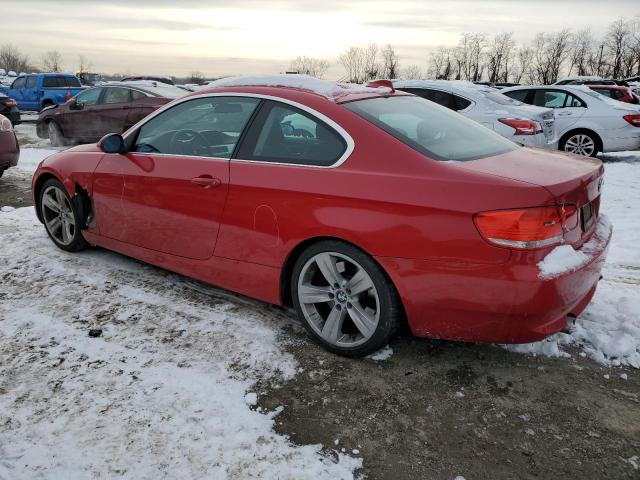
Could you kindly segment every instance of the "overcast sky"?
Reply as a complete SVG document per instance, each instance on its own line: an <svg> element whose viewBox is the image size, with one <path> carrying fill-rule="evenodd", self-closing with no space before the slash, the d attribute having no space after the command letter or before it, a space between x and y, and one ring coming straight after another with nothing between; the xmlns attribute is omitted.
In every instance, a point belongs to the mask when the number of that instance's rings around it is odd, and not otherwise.
<svg viewBox="0 0 640 480"><path fill-rule="evenodd" d="M590 27L596 36L604 33L608 24L622 14L640 14L640 0L399 0L395 1L285 0L246 0L240 1L194 0L0 0L3 22L0 32L0 44L13 43L38 64L44 51L57 50L63 54L63 66L68 70L77 70L78 54L84 54L92 61L94 71L109 72L185 75L196 69L209 77L233 74L276 73L287 69L290 59L300 55L326 58L333 64L328 76L337 78L344 74L336 59L348 46L365 45L371 42L394 45L400 55L402 65L417 64L424 68L429 49L439 45L455 45L461 32L513 32L519 42L529 42L537 32Z"/></svg>

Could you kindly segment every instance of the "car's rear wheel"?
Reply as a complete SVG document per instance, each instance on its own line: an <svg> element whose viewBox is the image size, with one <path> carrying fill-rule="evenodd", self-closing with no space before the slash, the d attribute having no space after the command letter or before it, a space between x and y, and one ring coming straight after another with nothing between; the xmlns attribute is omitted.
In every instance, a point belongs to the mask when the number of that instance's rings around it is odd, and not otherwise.
<svg viewBox="0 0 640 480"><path fill-rule="evenodd" d="M393 285L379 265L364 252L348 244L337 241L323 241L310 246L298 259L293 270L292 283L292 299L298 315L313 338L330 351L347 356L362 356L377 350L387 344L392 336L396 333L402 317L402 309L398 295Z"/></svg>
<svg viewBox="0 0 640 480"><path fill-rule="evenodd" d="M88 245L81 233L81 218L74 203L66 191L62 183L55 179L49 179L44 184L40 190L39 199L39 204L41 216L48 234L51 239L57 246L63 250L73 252L79 251L87 247Z"/></svg>
<svg viewBox="0 0 640 480"><path fill-rule="evenodd" d="M57 147L66 145L66 140L62 133L62 132L59 126L55 121L51 120L47 124L49 140L52 145Z"/></svg>
<svg viewBox="0 0 640 480"><path fill-rule="evenodd" d="M584 156L595 157L599 150L599 140L593 133L585 131L578 131L567 134L560 143L560 149L564 151Z"/></svg>

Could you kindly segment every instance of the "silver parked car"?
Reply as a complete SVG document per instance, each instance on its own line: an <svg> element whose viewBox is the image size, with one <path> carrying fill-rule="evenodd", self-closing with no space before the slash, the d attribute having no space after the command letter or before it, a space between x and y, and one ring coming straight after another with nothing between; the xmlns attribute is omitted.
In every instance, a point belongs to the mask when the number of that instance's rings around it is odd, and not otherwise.
<svg viewBox="0 0 640 480"><path fill-rule="evenodd" d="M503 136L516 142L528 145L549 148L555 148L556 137L554 131L554 115L552 109L531 106L502 95L501 91L488 86L475 84L464 81L429 80L399 80L392 83L396 89L417 95L451 109L492 129Z"/></svg>
<svg viewBox="0 0 640 480"><path fill-rule="evenodd" d="M552 85L548 86L523 86L507 88L500 91L505 95L527 104L554 109L556 119L555 126L558 139L558 149L586 156L594 156L599 152L614 152L640 149L640 106L617 101L593 91L586 86L574 85Z"/></svg>

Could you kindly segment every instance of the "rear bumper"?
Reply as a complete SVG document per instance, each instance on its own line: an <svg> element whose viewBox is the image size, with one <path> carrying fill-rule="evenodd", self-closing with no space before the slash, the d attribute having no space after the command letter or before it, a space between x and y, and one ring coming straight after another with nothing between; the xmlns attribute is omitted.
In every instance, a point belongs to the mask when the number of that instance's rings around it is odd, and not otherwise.
<svg viewBox="0 0 640 480"><path fill-rule="evenodd" d="M476 342L499 343L526 343L540 340L563 329L569 315L579 315L586 307L595 292L608 249L612 228L602 217L595 234L580 250L588 256L588 262L577 269L548 279L540 278L540 268L528 253L513 253L509 261L500 265L456 264L397 258L377 258L392 278L401 296L412 332L417 336Z"/></svg>
<svg viewBox="0 0 640 480"><path fill-rule="evenodd" d="M515 135L510 138L516 142L521 143L527 146L537 147L551 149L555 149L558 142L553 142L553 139L549 139L543 134L542 133L535 135Z"/></svg>

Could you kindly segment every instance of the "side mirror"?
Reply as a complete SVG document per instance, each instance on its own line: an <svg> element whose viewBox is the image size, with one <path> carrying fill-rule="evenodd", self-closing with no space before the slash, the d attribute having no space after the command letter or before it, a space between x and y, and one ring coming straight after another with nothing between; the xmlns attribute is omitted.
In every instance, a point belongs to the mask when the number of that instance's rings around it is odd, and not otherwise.
<svg viewBox="0 0 640 480"><path fill-rule="evenodd" d="M124 140L121 134L113 133L105 136L99 141L98 146L104 153L117 154L121 154L126 153L126 149Z"/></svg>
<svg viewBox="0 0 640 480"><path fill-rule="evenodd" d="M75 101L77 100L72 100L69 106L70 109L73 110L81 110L85 107L84 106L82 103Z"/></svg>

